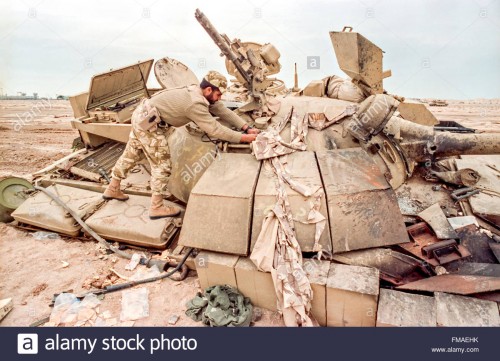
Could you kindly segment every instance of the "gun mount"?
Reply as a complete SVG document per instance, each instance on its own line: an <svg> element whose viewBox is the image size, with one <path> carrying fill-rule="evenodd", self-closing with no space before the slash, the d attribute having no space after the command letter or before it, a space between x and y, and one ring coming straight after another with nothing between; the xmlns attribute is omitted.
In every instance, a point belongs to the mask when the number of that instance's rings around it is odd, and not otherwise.
<svg viewBox="0 0 500 361"><path fill-rule="evenodd" d="M280 71L281 67L279 62L280 54L274 45L267 43L263 45L250 42L242 42L238 39L230 40L226 34L220 34L206 17L198 8L195 13L195 17L221 51L221 56L226 56L226 68L228 73L236 77L237 81L243 84L251 96L251 100L239 110L243 112L250 111L260 108L266 104L266 90L272 86L277 79L267 77L270 75L276 74Z"/></svg>

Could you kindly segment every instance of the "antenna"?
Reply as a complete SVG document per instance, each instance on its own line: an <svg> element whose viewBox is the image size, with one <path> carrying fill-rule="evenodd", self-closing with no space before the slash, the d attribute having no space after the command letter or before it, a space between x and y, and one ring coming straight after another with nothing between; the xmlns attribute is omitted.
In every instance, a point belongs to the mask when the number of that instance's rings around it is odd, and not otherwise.
<svg viewBox="0 0 500 361"><path fill-rule="evenodd" d="M300 90L298 86L298 78L297 67L297 63L294 63L294 86L292 90L292 91L297 92Z"/></svg>

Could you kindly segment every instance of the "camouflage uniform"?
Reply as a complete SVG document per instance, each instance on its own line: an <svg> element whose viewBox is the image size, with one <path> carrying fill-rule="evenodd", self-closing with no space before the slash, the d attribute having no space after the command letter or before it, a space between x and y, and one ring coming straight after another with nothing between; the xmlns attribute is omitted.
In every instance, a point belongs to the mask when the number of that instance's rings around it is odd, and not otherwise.
<svg viewBox="0 0 500 361"><path fill-rule="evenodd" d="M170 152L168 146L168 138L174 129L173 127L158 127L153 131L145 131L136 126L139 119L144 110L145 101L143 101L134 112L132 116L132 128L126 148L113 169L112 176L120 180L125 179L129 171L140 161L146 157L151 165L151 177L150 184L153 194L169 195L167 188L167 184L171 171Z"/></svg>
<svg viewBox="0 0 500 361"><path fill-rule="evenodd" d="M151 165L151 179L150 184L153 195L168 195L167 184L171 171L170 152L168 146L168 138L175 128L193 121L210 136L232 142L240 142L241 134L217 123L212 113L237 128L241 128L246 123L234 113L218 102L211 104L204 98L199 86L194 85L189 87L168 89L159 92L150 99L144 99L137 108L132 115L132 129L124 152L117 162L112 172L112 177L119 180L125 179L129 171L145 156ZM222 93L227 86L227 81L223 75L215 71L211 71L204 77L209 83L219 88ZM149 126L154 125L150 130L144 130L144 125ZM153 117L156 121L150 122Z"/></svg>

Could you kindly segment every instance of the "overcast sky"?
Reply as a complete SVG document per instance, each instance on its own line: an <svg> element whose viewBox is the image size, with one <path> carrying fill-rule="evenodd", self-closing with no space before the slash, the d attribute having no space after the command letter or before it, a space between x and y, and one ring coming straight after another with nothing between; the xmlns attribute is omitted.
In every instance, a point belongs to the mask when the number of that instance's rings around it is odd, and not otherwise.
<svg viewBox="0 0 500 361"><path fill-rule="evenodd" d="M293 63L297 62L299 70L299 84L302 88L310 81L334 74L345 76L338 67L328 32L349 25L384 50L384 69L392 69L392 77L384 80L384 88L392 93L410 97L429 97L455 99L500 98L500 0L454 0L398 1L394 0L324 1L270 0L196 1L192 0L170 1L132 0L111 1L97 0L30 0L14 1L0 0L0 92L11 94L21 91L28 93L38 92L41 96L70 95L88 90L91 75L151 58L173 57L188 65L200 79L211 68L225 73L224 61L219 51L194 17L195 8L200 8L218 30L232 38L263 43L272 42L281 52L282 72L278 75L289 87L293 86ZM320 56L320 70L310 70L306 68L308 56ZM156 82L152 73L148 84L155 86Z"/></svg>

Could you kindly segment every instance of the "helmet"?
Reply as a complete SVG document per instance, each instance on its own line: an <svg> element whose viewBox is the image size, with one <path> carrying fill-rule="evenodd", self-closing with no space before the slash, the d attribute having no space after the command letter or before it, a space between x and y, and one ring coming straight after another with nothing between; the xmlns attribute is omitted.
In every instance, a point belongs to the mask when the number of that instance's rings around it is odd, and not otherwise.
<svg viewBox="0 0 500 361"><path fill-rule="evenodd" d="M212 70L205 75L204 79L208 82L215 87L216 87L222 92L220 93L224 93L227 87L227 80L225 76L218 72L213 70Z"/></svg>

